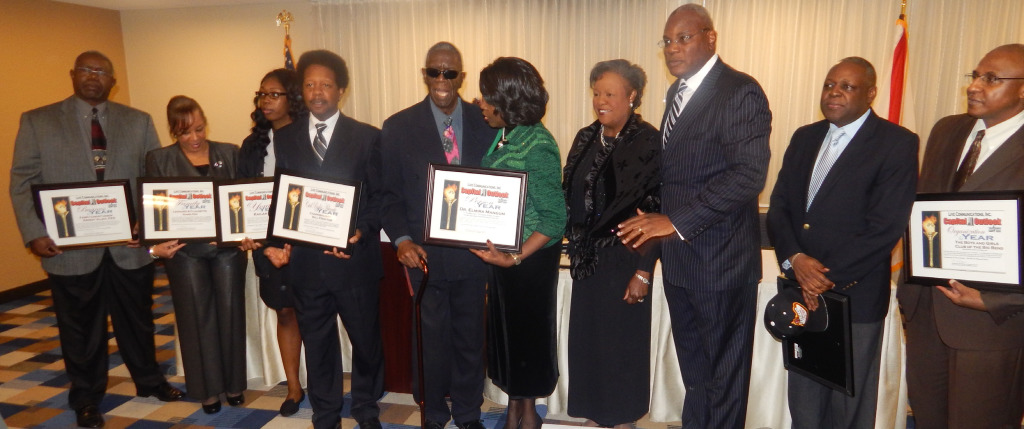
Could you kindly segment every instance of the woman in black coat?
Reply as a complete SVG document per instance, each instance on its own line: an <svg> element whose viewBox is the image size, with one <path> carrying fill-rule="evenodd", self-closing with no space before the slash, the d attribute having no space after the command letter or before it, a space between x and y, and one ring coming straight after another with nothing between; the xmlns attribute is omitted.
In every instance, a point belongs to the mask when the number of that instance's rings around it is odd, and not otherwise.
<svg viewBox="0 0 1024 429"><path fill-rule="evenodd" d="M251 114L254 124L251 134L243 140L239 155L238 174L239 178L272 177L275 172L276 160L273 141L274 131L289 124L305 111L299 78L294 71L281 68L273 70L264 76L254 99L255 109ZM287 417L296 413L305 396L299 380L300 357L302 342L296 317L292 292L282 280L281 269L274 267L260 249L259 244L247 238L243 242L243 249L251 250L256 274L259 280L260 297L268 307L275 310L277 317L277 336L289 392L279 410L282 415Z"/></svg>
<svg viewBox="0 0 1024 429"><path fill-rule="evenodd" d="M616 235L616 225L641 211L656 212L660 206L658 191L660 181L661 145L659 132L634 112L641 102L646 76L641 68L621 59L597 63L591 72L590 79L597 121L579 131L570 150L563 174L568 216L567 233L573 283L569 332L569 380L568 413L572 416L587 418L590 425L627 427L647 413L649 405L651 302L647 299L660 244L647 244L637 251L623 245Z"/></svg>

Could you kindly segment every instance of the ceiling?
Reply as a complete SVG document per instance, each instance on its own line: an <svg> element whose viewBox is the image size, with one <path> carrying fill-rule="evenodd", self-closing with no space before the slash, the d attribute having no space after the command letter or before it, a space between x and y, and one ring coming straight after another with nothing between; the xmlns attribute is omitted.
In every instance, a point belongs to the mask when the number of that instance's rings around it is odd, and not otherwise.
<svg viewBox="0 0 1024 429"><path fill-rule="evenodd" d="M108 9L119 10L165 9L172 8L213 6L259 4L278 3L307 3L311 0L56 0L56 1Z"/></svg>

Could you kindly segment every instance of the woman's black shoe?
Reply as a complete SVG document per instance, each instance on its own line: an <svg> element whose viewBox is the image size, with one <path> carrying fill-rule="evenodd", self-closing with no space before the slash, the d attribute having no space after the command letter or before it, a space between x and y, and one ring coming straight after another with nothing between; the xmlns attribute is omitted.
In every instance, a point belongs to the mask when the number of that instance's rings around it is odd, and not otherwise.
<svg viewBox="0 0 1024 429"><path fill-rule="evenodd" d="M202 404L202 408L205 414L211 414L218 413L221 409L221 403L218 399L218 401L211 404Z"/></svg>
<svg viewBox="0 0 1024 429"><path fill-rule="evenodd" d="M298 400L298 401L291 399L286 399L282 404L279 411L282 416L288 417L297 413L299 409L299 404L306 398L305 397L304 391Z"/></svg>
<svg viewBox="0 0 1024 429"><path fill-rule="evenodd" d="M237 406L242 405L245 401L243 393L236 396L226 395L226 401L229 405L233 406Z"/></svg>

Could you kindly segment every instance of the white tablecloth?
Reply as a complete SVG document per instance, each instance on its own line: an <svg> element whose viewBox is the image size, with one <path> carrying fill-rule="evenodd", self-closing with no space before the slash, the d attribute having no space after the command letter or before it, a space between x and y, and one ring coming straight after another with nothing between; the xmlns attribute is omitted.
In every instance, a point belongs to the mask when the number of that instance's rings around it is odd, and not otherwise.
<svg viewBox="0 0 1024 429"><path fill-rule="evenodd" d="M763 327L763 309L776 292L777 265L772 251L763 251L763 281L759 286L752 369L746 428L789 428L791 423L788 410L786 372L783 368L781 346ZM650 298L652 302L651 405L649 418L653 421L664 422L680 421L684 390L671 334L671 325L664 294L659 267L656 271ZM879 403L875 427L905 429L907 402L905 372L905 353L903 332L893 287L882 342L882 360L878 392ZM259 300L257 283L250 263L246 283L247 339L247 368L251 386L277 384L285 379L276 339L276 314ZM561 376L553 394L541 403L547 404L549 414L565 417L568 391L568 360L566 355L572 282L566 269L561 271L557 298L558 320L558 363ZM488 382L484 395L493 402L508 403L505 394ZM345 369L349 371L351 348L344 331L340 330ZM305 380L304 365L300 375ZM178 356L179 372L183 374Z"/></svg>

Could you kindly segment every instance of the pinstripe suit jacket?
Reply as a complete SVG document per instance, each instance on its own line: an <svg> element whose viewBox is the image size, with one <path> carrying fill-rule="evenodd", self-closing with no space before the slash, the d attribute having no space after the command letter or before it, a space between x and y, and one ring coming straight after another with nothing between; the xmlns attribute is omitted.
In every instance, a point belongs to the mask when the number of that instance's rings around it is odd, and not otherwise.
<svg viewBox="0 0 1024 429"><path fill-rule="evenodd" d="M758 216L758 195L764 187L770 155L769 142L771 115L766 96L755 79L728 66L718 59L680 114L663 151L662 181L662 209L685 241L676 236L666 237L662 244L663 276L669 284L702 291L719 291L756 284L761 276L760 238ZM678 81L669 88L667 100L671 100L678 86Z"/></svg>
<svg viewBox="0 0 1024 429"><path fill-rule="evenodd" d="M821 185L810 208L806 209L807 193L817 157L829 129L829 122L824 120L802 127L795 132L787 149L771 199L771 206L768 213L768 230L780 264L796 253L803 253L818 260L831 270L825 275L836 284L836 291L850 296L852 321L856 323L878 322L885 317L890 297L890 252L905 231L916 189L918 138L908 130L884 120L871 112L830 170ZM788 278L796 278L791 270L784 270Z"/></svg>
<svg viewBox="0 0 1024 429"><path fill-rule="evenodd" d="M34 209L31 185L79 181L95 181L96 177L91 153L91 138L82 131L75 109L75 95L65 100L24 113L16 139L10 178L10 193L20 232L25 243L48 234ZM151 117L143 112L123 105L107 101L107 126L103 129L107 140L107 161L104 179L130 179L134 195L135 179L143 174L145 166L145 156L148 151L159 148L160 144ZM99 266L105 249L99 248L66 251L59 255L42 259L42 267L46 272L59 275L82 275L93 271ZM124 245L109 248L115 262L122 268L135 269L152 262L145 248L129 248Z"/></svg>
<svg viewBox="0 0 1024 429"><path fill-rule="evenodd" d="M1001 350L1024 347L1024 294L981 292L988 311L984 312L961 307L953 303L933 287L909 284L899 286L897 297L907 319L912 320L921 309L919 303L923 294L930 293L937 329L943 342L951 348L966 350ZM976 119L964 114L944 117L933 127L927 143L918 184L918 191L923 193L952 192L952 179L959 165L962 152ZM1024 131L1022 127L985 160L960 188L962 192L979 191L1024 190Z"/></svg>

